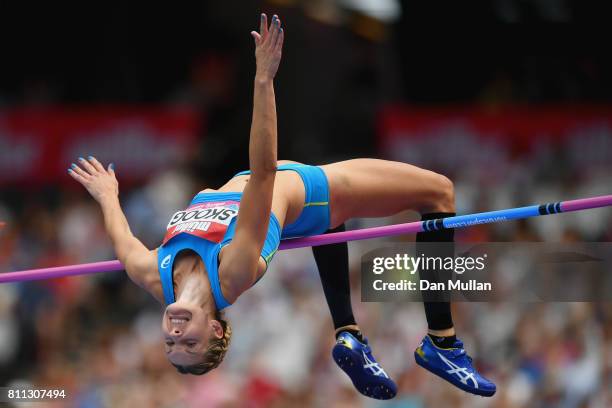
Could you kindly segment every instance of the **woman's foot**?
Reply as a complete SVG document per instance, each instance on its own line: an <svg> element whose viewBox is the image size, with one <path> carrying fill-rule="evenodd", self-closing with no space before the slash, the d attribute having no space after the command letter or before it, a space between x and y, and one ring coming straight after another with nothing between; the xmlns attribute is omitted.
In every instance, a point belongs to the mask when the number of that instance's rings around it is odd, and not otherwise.
<svg viewBox="0 0 612 408"><path fill-rule="evenodd" d="M464 349L463 344L460 340L456 340L451 348L443 348L436 346L428 334L423 340L419 346L415 351L414 355L417 364L461 389L472 394L489 397L495 394L496 390L496 385L478 373L473 366L471 357L469 357Z"/></svg>
<svg viewBox="0 0 612 408"><path fill-rule="evenodd" d="M341 369L349 376L357 390L362 394L372 398L384 400L394 398L397 392L397 386L389 377L373 356L366 338L362 343L348 331L342 331L337 336L337 341L332 351L332 355L334 360Z"/></svg>

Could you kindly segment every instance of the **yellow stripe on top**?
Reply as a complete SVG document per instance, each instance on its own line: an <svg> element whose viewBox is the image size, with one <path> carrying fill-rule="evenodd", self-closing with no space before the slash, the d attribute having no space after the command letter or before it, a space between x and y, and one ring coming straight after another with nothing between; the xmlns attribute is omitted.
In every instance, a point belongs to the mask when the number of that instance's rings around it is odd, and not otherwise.
<svg viewBox="0 0 612 408"><path fill-rule="evenodd" d="M276 248L273 252L268 255L269 256L264 257L264 259L266 263L267 264L268 264L277 251L277 249Z"/></svg>
<svg viewBox="0 0 612 408"><path fill-rule="evenodd" d="M329 202L309 202L311 203L306 203L305 202L304 207L315 206L324 206L329 204Z"/></svg>

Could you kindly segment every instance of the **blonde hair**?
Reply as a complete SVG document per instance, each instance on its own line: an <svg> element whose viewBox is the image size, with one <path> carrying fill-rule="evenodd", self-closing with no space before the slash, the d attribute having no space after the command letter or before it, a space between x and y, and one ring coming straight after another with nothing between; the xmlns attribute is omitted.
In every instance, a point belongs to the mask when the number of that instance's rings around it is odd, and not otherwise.
<svg viewBox="0 0 612 408"><path fill-rule="evenodd" d="M182 366L173 364L177 369L179 373L184 374L203 375L220 365L224 358L230 343L232 332L231 326L228 321L223 318L223 314L218 309L215 313L215 319L219 321L223 330L223 336L220 338L213 336L209 339L209 343L207 348L203 355L203 361L200 363L188 366Z"/></svg>

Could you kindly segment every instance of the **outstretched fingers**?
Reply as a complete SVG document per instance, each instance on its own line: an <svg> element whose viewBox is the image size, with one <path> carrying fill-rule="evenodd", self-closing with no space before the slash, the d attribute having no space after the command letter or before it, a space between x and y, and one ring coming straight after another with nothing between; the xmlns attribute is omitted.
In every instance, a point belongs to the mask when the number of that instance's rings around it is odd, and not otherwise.
<svg viewBox="0 0 612 408"><path fill-rule="evenodd" d="M104 173L105 171L104 167L102 165L96 158L92 156L88 156L88 160L98 172Z"/></svg>
<svg viewBox="0 0 612 408"><path fill-rule="evenodd" d="M250 32L255 41L256 46L255 53L257 65L257 70L256 77L263 79L273 79L277 72L282 54L281 50L284 42L284 34L281 21L276 14L271 19L269 26L266 20L262 18L260 33Z"/></svg>
<svg viewBox="0 0 612 408"><path fill-rule="evenodd" d="M260 34L255 31L251 31L251 36L254 38L256 46L258 46L261 44L262 40Z"/></svg>
<svg viewBox="0 0 612 408"><path fill-rule="evenodd" d="M281 27L281 22L277 15L274 15L271 23L270 26L268 36L269 34L268 40L267 42L270 48L274 48L276 45L279 35Z"/></svg>
<svg viewBox="0 0 612 408"><path fill-rule="evenodd" d="M267 17L265 13L262 13L260 17L260 33L259 33L262 40L266 39L268 34Z"/></svg>
<svg viewBox="0 0 612 408"><path fill-rule="evenodd" d="M96 175L108 173L104 167L96 158L92 156L88 156L87 160L81 157L78 159L79 165L72 163L71 167L68 170L69 175L73 177L76 180L83 184L91 180L91 177ZM114 171L110 165L109 168L109 173L114 175Z"/></svg>
<svg viewBox="0 0 612 408"><path fill-rule="evenodd" d="M85 175L84 176L84 171L79 168L74 163L72 168L68 169L68 174L74 179L83 185L87 182L87 179Z"/></svg>
<svg viewBox="0 0 612 408"><path fill-rule="evenodd" d="M88 161L81 157L79 157L78 161L80 166L90 175L93 175L97 173L97 171L95 167L90 163Z"/></svg>
<svg viewBox="0 0 612 408"><path fill-rule="evenodd" d="M88 173L84 170L74 163L72 163L70 170L75 173L86 179L90 177L90 174Z"/></svg>
<svg viewBox="0 0 612 408"><path fill-rule="evenodd" d="M260 16L260 24L259 33L255 31L251 31L251 35L254 39L257 46L264 46L269 49L275 49L282 45L284 37L283 29L281 27L282 24L277 15L273 15L272 19L269 26L267 16L264 12Z"/></svg>
<svg viewBox="0 0 612 408"><path fill-rule="evenodd" d="M275 47L277 51L281 51L282 49L283 44L284 40L284 29L281 27L279 30L278 38L276 43Z"/></svg>

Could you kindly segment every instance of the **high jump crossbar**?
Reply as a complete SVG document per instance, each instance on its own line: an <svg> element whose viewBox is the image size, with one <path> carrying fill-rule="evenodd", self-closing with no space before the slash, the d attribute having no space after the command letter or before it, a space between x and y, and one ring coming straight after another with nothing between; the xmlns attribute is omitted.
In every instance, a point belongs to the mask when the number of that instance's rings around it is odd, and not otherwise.
<svg viewBox="0 0 612 408"><path fill-rule="evenodd" d="M283 250L324 245L343 242L370 239L451 228L461 228L504 221L585 210L604 207L612 206L612 195L606 195L587 198L500 210L456 216L446 218L362 229L285 240L281 241L279 249ZM83 264L0 273L0 283L4 283L46 279L70 276L119 271L124 270L123 266L118 260Z"/></svg>

